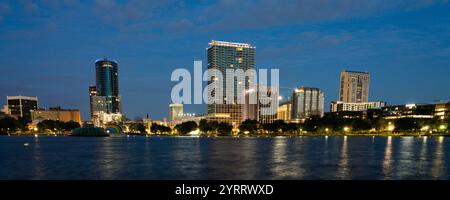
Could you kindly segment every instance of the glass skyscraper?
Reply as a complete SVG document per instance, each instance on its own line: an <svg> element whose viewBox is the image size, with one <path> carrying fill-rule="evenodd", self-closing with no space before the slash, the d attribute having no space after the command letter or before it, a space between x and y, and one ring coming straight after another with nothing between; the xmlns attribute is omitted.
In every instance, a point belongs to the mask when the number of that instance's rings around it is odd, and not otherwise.
<svg viewBox="0 0 450 200"><path fill-rule="evenodd" d="M223 80L216 80L219 81L223 81L223 96L217 95L212 98L223 98L223 104L212 104L208 105L208 119L213 121L226 122L232 124L239 124L242 120L242 112L243 106L237 102L238 95L244 95L237 92L249 89L249 85L248 81L239 82L235 77L234 80L234 88L226 88L226 69L232 69L234 70L241 69L245 71L249 69L255 69L255 47L249 44L218 41L212 41L207 51L207 58L208 62L207 67L209 69L217 69L223 74ZM228 99L226 97L227 91L230 93L234 93L234 99ZM235 100L233 104L231 100ZM212 82L211 80L208 84Z"/></svg>
<svg viewBox="0 0 450 200"><path fill-rule="evenodd" d="M95 61L96 73L96 96L101 96L106 98L106 113L121 113L121 105L119 93L118 69L118 62L114 60L110 60L106 59L99 59Z"/></svg>

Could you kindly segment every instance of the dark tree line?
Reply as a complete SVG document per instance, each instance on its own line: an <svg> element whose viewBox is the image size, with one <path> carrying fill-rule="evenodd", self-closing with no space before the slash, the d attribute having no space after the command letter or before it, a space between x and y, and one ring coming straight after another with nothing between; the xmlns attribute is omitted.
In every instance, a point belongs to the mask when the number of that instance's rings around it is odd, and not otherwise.
<svg viewBox="0 0 450 200"><path fill-rule="evenodd" d="M129 128L131 132L139 133L141 134L145 134L147 133L145 125L142 123L134 123L130 124Z"/></svg>
<svg viewBox="0 0 450 200"><path fill-rule="evenodd" d="M67 131L65 132L71 131L76 128L80 128L80 124L76 122L73 121L65 122L53 120L44 120L40 122L37 125L38 130L41 131L45 132L48 131L56 132L60 132Z"/></svg>
<svg viewBox="0 0 450 200"><path fill-rule="evenodd" d="M26 119L22 118L17 119L10 117L5 117L0 119L0 132L9 133L13 133L18 131L22 131L24 132L28 130L27 125L28 121Z"/></svg>
<svg viewBox="0 0 450 200"><path fill-rule="evenodd" d="M170 134L172 130L171 129L171 128L166 126L160 125L156 123L152 123L151 128L150 127L151 132L159 134Z"/></svg>

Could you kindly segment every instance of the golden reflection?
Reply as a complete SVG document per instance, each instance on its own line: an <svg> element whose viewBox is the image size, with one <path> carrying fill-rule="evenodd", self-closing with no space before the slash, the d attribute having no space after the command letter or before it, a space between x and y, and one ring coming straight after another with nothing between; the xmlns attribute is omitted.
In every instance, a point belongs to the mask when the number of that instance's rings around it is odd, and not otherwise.
<svg viewBox="0 0 450 200"><path fill-rule="evenodd" d="M427 140L426 138L422 138L421 148L420 152L419 161L420 159L419 168L420 166L419 170L421 171L425 171L429 169L428 168L425 164L422 163L426 163L428 159L427 156Z"/></svg>
<svg viewBox="0 0 450 200"><path fill-rule="evenodd" d="M276 138L274 139L273 150L273 159L274 167L273 165L274 174L276 174L278 178L284 179L289 178L297 178L301 179L303 176L303 169L299 166L301 165L300 160L302 159L298 158L294 158L293 162L289 162L287 156L287 145L288 139L286 138ZM294 145L297 147L301 147L304 145L300 144L302 145Z"/></svg>
<svg viewBox="0 0 450 200"><path fill-rule="evenodd" d="M123 162L125 158L123 157L123 153L122 151L121 153L119 148L114 146L114 141L121 140L121 138L101 138L100 144L100 151L98 160L99 164L98 164L102 178L103 179L112 179L116 178L117 173L124 170L124 167ZM125 141L118 141L122 143L128 143Z"/></svg>
<svg viewBox="0 0 450 200"><path fill-rule="evenodd" d="M442 177L444 172L445 172L444 165L445 167L445 162L444 157L445 153L443 149L444 141L444 137L441 136L441 137L436 138L437 142L435 150L433 157L433 161L431 170L431 174L434 179L439 179L439 177Z"/></svg>
<svg viewBox="0 0 450 200"><path fill-rule="evenodd" d="M339 163L339 174L340 174L338 178L343 179L350 179L349 175L350 175L349 171L350 171L348 164L348 151L347 136L344 136L343 139L342 147Z"/></svg>
<svg viewBox="0 0 450 200"><path fill-rule="evenodd" d="M384 155L383 166L383 172L385 179L389 179L391 178L392 166L392 136L390 136L387 138L387 142Z"/></svg>
<svg viewBox="0 0 450 200"><path fill-rule="evenodd" d="M39 179L43 179L46 177L45 170L46 172L45 168L44 157L42 153L41 144L38 138L36 137L35 136L34 140L31 159L32 159L32 169L34 170L33 177L32 179L36 179L35 180Z"/></svg>

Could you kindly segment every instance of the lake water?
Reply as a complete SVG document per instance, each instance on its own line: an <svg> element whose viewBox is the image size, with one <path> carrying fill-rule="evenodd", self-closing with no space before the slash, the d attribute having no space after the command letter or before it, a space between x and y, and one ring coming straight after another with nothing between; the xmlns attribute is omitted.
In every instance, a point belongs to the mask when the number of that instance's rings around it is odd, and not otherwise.
<svg viewBox="0 0 450 200"><path fill-rule="evenodd" d="M95 138L41 136L37 138L23 136L17 137L0 136L0 179L150 179L154 180L165 179L270 179L381 179L450 179L450 138L442 137L303 137L281 138L240 138L150 137Z"/></svg>

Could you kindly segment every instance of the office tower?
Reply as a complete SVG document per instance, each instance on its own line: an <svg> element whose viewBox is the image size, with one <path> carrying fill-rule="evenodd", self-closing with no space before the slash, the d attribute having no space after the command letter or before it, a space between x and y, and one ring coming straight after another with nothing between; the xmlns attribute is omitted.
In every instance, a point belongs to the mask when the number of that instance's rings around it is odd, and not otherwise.
<svg viewBox="0 0 450 200"><path fill-rule="evenodd" d="M7 102L8 114L16 118L22 117L28 121L31 121L31 115L30 111L38 108L38 99L37 97L17 96L7 96Z"/></svg>
<svg viewBox="0 0 450 200"><path fill-rule="evenodd" d="M178 120L176 119L183 116L183 104L171 104L169 105L170 113L170 117L171 121L173 121Z"/></svg>
<svg viewBox="0 0 450 200"><path fill-rule="evenodd" d="M106 97L107 104L107 113L121 113L121 106L119 93L118 70L118 65L117 61L113 60L109 60L105 58L106 59L99 59L95 61L96 73L96 96L102 96Z"/></svg>
<svg viewBox="0 0 450 200"><path fill-rule="evenodd" d="M324 114L324 96L323 92L321 92L319 88L301 87L294 90L292 98L292 120L297 121L304 120L313 116L317 116L322 117Z"/></svg>
<svg viewBox="0 0 450 200"><path fill-rule="evenodd" d="M92 100L91 109L92 114L91 117L99 113L108 113L108 109L107 98L104 96L92 96Z"/></svg>
<svg viewBox="0 0 450 200"><path fill-rule="evenodd" d="M350 71L345 70L341 72L340 81L340 101L347 103L363 103L368 102L369 96L369 90L370 76L368 72L364 72Z"/></svg>
<svg viewBox="0 0 450 200"><path fill-rule="evenodd" d="M252 88L244 92L245 103L242 110L242 121L248 120L255 120L262 124L271 123L277 119L278 103L278 91L273 91L270 87L258 85L257 88L252 89ZM251 102L250 98L255 91L256 102ZM267 93L264 96L263 92Z"/></svg>
<svg viewBox="0 0 450 200"><path fill-rule="evenodd" d="M212 97L215 98L222 98L224 104L217 104L215 103L208 105L208 119L214 121L225 122L236 125L242 121L242 111L243 105L239 104L238 97L241 98L243 94L238 91L246 91L249 87L249 82L247 77L243 82L234 78L234 88L226 88L226 69L232 69L234 70L241 69L245 71L249 69L255 69L255 47L249 44L217 41L212 41L207 51L208 69L216 69L221 72L223 76L223 80L215 80L218 81L223 81L223 98L219 95ZM227 91L234 94L234 99L227 99L226 97Z"/></svg>
<svg viewBox="0 0 450 200"><path fill-rule="evenodd" d="M90 85L89 87L89 91L90 107L90 114L91 118L93 117L94 109L94 103L93 99L96 95L97 97L97 89L95 85Z"/></svg>

